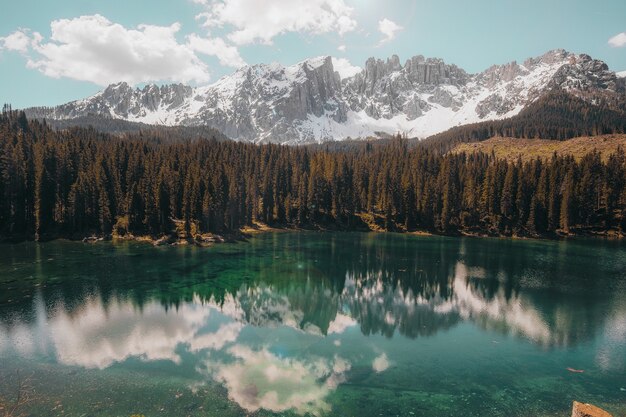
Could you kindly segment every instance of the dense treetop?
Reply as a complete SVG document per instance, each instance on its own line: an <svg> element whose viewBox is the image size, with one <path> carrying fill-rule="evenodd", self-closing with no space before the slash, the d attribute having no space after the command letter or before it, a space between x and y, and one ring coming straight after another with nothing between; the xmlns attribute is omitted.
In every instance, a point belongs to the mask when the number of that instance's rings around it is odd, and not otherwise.
<svg viewBox="0 0 626 417"><path fill-rule="evenodd" d="M495 137L510 137L514 138L564 140L576 137L626 133L626 101L610 102L598 99L598 103L575 96L561 90L554 90L529 105L516 116L507 119L477 123L460 126L430 137L424 141L424 145L445 152L449 150L459 143L480 141Z"/></svg>
<svg viewBox="0 0 626 417"><path fill-rule="evenodd" d="M428 146L412 145L400 137L383 143L369 142L336 149L249 144L211 139L172 141L153 132L112 136L90 129L52 130L43 123L27 120L23 112L5 111L0 116L0 237L22 239L120 234L163 236L182 224L189 237L207 233L227 233L257 222L283 227L352 229L369 228L400 231L426 230L448 234L470 232L497 235L551 235L562 232L621 230L626 225L625 156L621 149L603 162L598 153L590 153L578 161L566 156L543 160L508 162L489 154L442 154Z"/></svg>

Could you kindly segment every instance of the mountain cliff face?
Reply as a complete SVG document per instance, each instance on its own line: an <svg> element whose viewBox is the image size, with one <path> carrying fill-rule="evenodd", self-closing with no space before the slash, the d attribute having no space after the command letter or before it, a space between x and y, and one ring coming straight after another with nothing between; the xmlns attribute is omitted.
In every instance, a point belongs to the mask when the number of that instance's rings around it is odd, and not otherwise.
<svg viewBox="0 0 626 417"><path fill-rule="evenodd" d="M275 64L244 67L210 85L194 88L178 84L162 86L150 85L135 90L125 83L112 85L91 97L52 108L34 108L27 111L28 116L63 120L87 116L100 116L152 124L193 126L210 125L233 139L259 142L304 143L372 136L383 133L392 134L401 132L413 137L425 137L459 125L514 116L539 97L555 89L561 89L591 102L611 102L624 95L626 79L609 70L606 64L587 55L555 50L520 64L515 62L489 68L480 74L469 74L462 69L438 59L414 56L402 64L396 55L386 60L369 58L360 74L342 79L335 70L332 57L318 57L287 67Z"/></svg>

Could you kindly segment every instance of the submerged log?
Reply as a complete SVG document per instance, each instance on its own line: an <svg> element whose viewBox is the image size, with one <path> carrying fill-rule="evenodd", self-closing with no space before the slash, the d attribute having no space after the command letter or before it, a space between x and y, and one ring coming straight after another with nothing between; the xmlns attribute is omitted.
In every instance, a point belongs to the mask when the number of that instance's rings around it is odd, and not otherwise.
<svg viewBox="0 0 626 417"><path fill-rule="evenodd" d="M611 414L597 407L590 404L580 403L574 400L573 404L572 417L613 417Z"/></svg>

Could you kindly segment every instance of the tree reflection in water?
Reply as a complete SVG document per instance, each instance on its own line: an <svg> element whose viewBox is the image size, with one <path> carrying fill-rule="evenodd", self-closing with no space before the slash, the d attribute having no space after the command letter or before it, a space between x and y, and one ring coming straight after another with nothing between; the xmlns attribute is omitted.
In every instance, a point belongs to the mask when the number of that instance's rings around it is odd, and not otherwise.
<svg viewBox="0 0 626 417"><path fill-rule="evenodd" d="M348 233L344 234L284 233L258 237L247 243L219 246L212 249L182 248L153 248L134 244L85 246L66 242L7 246L0 268L7 290L0 297L0 359L14 354L31 359L42 355L64 364L102 370L133 358L146 362L167 361L177 364L189 359L199 375L207 375L227 388L229 397L250 413L260 409L316 414L330 409L326 397L357 372L385 372L395 361L367 337L420 339L469 323L485 331L520 337L543 348L566 348L594 339L601 331L609 342L596 352L596 360L603 369L625 368L623 353L626 342L626 315L624 261L610 244L590 246L549 242L460 239ZM351 356L340 353L344 334L360 332L362 342L350 347Z"/></svg>

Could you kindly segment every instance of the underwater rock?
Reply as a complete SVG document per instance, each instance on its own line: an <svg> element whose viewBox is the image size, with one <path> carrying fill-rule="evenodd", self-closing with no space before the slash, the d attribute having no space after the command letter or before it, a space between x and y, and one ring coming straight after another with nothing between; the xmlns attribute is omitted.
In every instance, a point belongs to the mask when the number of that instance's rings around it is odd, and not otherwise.
<svg viewBox="0 0 626 417"><path fill-rule="evenodd" d="M158 239L153 242L154 247L155 246L162 246L174 243L176 241L176 237L172 235L165 235Z"/></svg>
<svg viewBox="0 0 626 417"><path fill-rule="evenodd" d="M597 407L590 404L580 403L574 400L573 404L572 417L613 417L611 414Z"/></svg>

